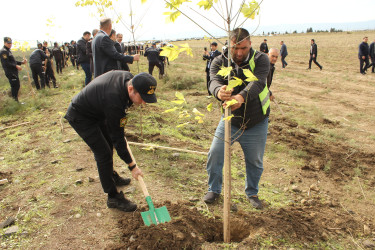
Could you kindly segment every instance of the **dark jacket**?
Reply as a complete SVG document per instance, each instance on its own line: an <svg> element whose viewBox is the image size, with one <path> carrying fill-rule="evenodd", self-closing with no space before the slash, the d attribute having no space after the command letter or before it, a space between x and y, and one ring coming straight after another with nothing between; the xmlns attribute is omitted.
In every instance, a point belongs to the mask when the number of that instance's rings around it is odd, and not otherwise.
<svg viewBox="0 0 375 250"><path fill-rule="evenodd" d="M314 44L311 44L310 53L311 57L313 55L315 55L315 59L317 56L318 51L316 43L312 43Z"/></svg>
<svg viewBox="0 0 375 250"><path fill-rule="evenodd" d="M117 51L112 40L101 29L97 34L92 43L92 48L94 68L94 76L96 77L104 73L117 68L117 61L122 61L128 63L133 63L133 56L125 56Z"/></svg>
<svg viewBox="0 0 375 250"><path fill-rule="evenodd" d="M55 61L61 61L63 58L63 53L59 47L55 47L52 49L52 53L54 57Z"/></svg>
<svg viewBox="0 0 375 250"><path fill-rule="evenodd" d="M255 67L253 74L258 78L258 81L250 82L243 81L245 83L234 88L232 95L241 94L245 101L240 108L232 112L234 116L231 120L231 124L239 128L247 129L252 127L262 121L269 116L270 111L269 107L265 116L263 113L259 95L263 90L266 85L266 80L269 72L270 64L268 56L265 54L257 51L254 57ZM220 69L223 65L228 65L227 60L223 54L214 59L210 69L210 74L209 91L217 98L218 91L223 85L227 85L228 81L221 76L217 74ZM249 58L240 65L238 65L238 71L234 69L231 75L239 78L243 80L247 78L244 74L242 69L249 69L250 71L249 60L253 57L254 51L251 47ZM233 61L231 66L235 69L236 65Z"/></svg>
<svg viewBox="0 0 375 250"><path fill-rule="evenodd" d="M269 51L267 43L263 42L264 43L261 43L260 47L260 51L265 52L263 53L268 53Z"/></svg>
<svg viewBox="0 0 375 250"><path fill-rule="evenodd" d="M280 51L280 55L281 57L285 57L288 55L287 48L287 47L284 43L281 47Z"/></svg>
<svg viewBox="0 0 375 250"><path fill-rule="evenodd" d="M206 69L206 70L204 71L209 72L210 68L211 65L213 60L214 60L214 58L220 55L222 55L220 54L222 53L217 50L213 51L212 51L208 54L210 55L203 55L203 60L207 60Z"/></svg>
<svg viewBox="0 0 375 250"><path fill-rule="evenodd" d="M23 63L19 61L16 61L12 53L8 48L4 46L0 51L0 53L1 63L4 70L5 74L7 77L11 77L13 74L17 74L18 76L18 71L16 67L16 65L20 65Z"/></svg>
<svg viewBox="0 0 375 250"><path fill-rule="evenodd" d="M129 67L128 67L127 63L126 63L122 61L117 61L119 71L120 70L130 71ZM117 51L122 54L124 53L120 43L116 42L115 43L114 45Z"/></svg>
<svg viewBox="0 0 375 250"><path fill-rule="evenodd" d="M148 60L150 63L157 63L161 61L159 56L160 54L160 49L152 47L151 47L147 49L146 50L144 54L145 58L146 56Z"/></svg>
<svg viewBox="0 0 375 250"><path fill-rule="evenodd" d="M273 76L275 69L275 68L274 64L270 64L270 68L267 78L267 85L268 89L270 89L271 83L272 85ZM270 91L270 95L272 95L272 92L269 90Z"/></svg>
<svg viewBox="0 0 375 250"><path fill-rule="evenodd" d="M42 65L43 61L47 59L47 55L40 49L35 49L31 54L29 59L29 63L30 65L34 64L38 64Z"/></svg>
<svg viewBox="0 0 375 250"><path fill-rule="evenodd" d="M368 43L362 42L359 46L359 50L358 57L361 58L363 56L367 56L365 57L369 56L369 48Z"/></svg>
<svg viewBox="0 0 375 250"><path fill-rule="evenodd" d="M126 141L124 138L124 128L121 124L121 120L125 118L126 120L126 114L125 110L129 108L132 104L127 89L127 82L134 77L131 73L124 71L110 71L96 78L79 93L73 98L65 117L69 121L77 122L82 121L88 121L94 124L96 123L105 122L113 144L120 158L128 164L132 162L132 159L128 151Z"/></svg>
<svg viewBox="0 0 375 250"><path fill-rule="evenodd" d="M90 63L90 59L86 52L87 48L87 42L83 37L77 41L77 60L79 64L86 63Z"/></svg>
<svg viewBox="0 0 375 250"><path fill-rule="evenodd" d="M372 42L369 47L369 55L371 58L375 58L375 42Z"/></svg>

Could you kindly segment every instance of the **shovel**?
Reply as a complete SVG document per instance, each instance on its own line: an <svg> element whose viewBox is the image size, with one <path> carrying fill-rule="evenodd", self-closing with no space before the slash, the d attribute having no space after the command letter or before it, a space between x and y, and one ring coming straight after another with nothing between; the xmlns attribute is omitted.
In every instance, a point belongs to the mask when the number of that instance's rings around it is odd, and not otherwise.
<svg viewBox="0 0 375 250"><path fill-rule="evenodd" d="M171 218L167 209L165 205L159 208L155 208L142 177L143 176L138 176L138 180L141 188L145 196L146 200L147 203L149 207L149 211L141 212L141 215L145 225L149 226L152 224L156 225L160 223L163 223L171 221Z"/></svg>

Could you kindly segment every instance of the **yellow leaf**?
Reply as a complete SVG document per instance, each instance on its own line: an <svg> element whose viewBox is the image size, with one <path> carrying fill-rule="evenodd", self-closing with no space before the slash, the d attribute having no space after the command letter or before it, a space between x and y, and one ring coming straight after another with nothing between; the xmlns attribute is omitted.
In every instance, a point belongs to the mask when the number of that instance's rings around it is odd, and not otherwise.
<svg viewBox="0 0 375 250"><path fill-rule="evenodd" d="M231 120L234 116L235 115L232 115L228 116L222 119L225 120Z"/></svg>
<svg viewBox="0 0 375 250"><path fill-rule="evenodd" d="M185 101L184 95L180 92L175 92L176 99L177 98L180 100L184 100Z"/></svg>
<svg viewBox="0 0 375 250"><path fill-rule="evenodd" d="M247 82L258 81L258 78L248 69L243 69L243 71L244 75L248 78L246 80Z"/></svg>
<svg viewBox="0 0 375 250"><path fill-rule="evenodd" d="M247 3L249 4L244 3L241 9L241 13L247 18L254 19L257 14L258 16L259 12L259 5L256 1L252 0L254 1Z"/></svg>
<svg viewBox="0 0 375 250"><path fill-rule="evenodd" d="M206 106L208 107L206 107L209 112L213 111L212 110L213 103L211 103Z"/></svg>
<svg viewBox="0 0 375 250"><path fill-rule="evenodd" d="M209 43L211 44L211 40L206 36L204 36L204 40L205 40Z"/></svg>
<svg viewBox="0 0 375 250"><path fill-rule="evenodd" d="M233 78L235 79L230 80L228 85L226 89L228 91L230 91L231 90L237 86L241 85L243 82L240 78L236 77Z"/></svg>
<svg viewBox="0 0 375 250"><path fill-rule="evenodd" d="M147 2L147 0L141 0L142 5L143 4Z"/></svg>
<svg viewBox="0 0 375 250"><path fill-rule="evenodd" d="M178 128L183 127L189 124L189 122L185 122L187 123L180 124L176 126Z"/></svg>
<svg viewBox="0 0 375 250"><path fill-rule="evenodd" d="M204 116L204 114L203 114L195 108L194 108L192 112L196 115L199 116Z"/></svg>
<svg viewBox="0 0 375 250"><path fill-rule="evenodd" d="M161 56L165 56L168 57L169 61L172 61L178 58L179 52L179 48L178 46L168 47L170 46L166 46L161 48L162 50L160 54Z"/></svg>
<svg viewBox="0 0 375 250"><path fill-rule="evenodd" d="M179 105L183 104L185 101L183 100L172 100L174 101L170 101Z"/></svg>
<svg viewBox="0 0 375 250"><path fill-rule="evenodd" d="M230 67L226 67L222 66L218 73L216 74L224 77L226 77L231 73L232 69L231 65Z"/></svg>
<svg viewBox="0 0 375 250"><path fill-rule="evenodd" d="M178 108L179 107L173 107L175 108L169 109L164 111L163 113L167 113L176 111Z"/></svg>
<svg viewBox="0 0 375 250"><path fill-rule="evenodd" d="M169 16L166 19L166 23L174 22L181 13L179 12L181 11L177 11L173 12L165 12L162 14L167 15Z"/></svg>
<svg viewBox="0 0 375 250"><path fill-rule="evenodd" d="M202 7L205 9L203 10L208 10L212 7L213 3L212 0L203 0L197 3L197 4L200 8Z"/></svg>
<svg viewBox="0 0 375 250"><path fill-rule="evenodd" d="M198 123L203 123L203 120L201 116L196 116L195 119L196 121L197 119Z"/></svg>
<svg viewBox="0 0 375 250"><path fill-rule="evenodd" d="M239 102L235 99L233 99L229 101L226 101L226 108L227 108L233 105L238 103Z"/></svg>

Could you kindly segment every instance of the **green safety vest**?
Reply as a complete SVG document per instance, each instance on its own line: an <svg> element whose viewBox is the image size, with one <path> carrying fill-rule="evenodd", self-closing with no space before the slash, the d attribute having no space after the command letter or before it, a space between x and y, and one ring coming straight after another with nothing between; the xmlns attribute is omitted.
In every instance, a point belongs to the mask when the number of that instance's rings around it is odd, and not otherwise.
<svg viewBox="0 0 375 250"><path fill-rule="evenodd" d="M266 115L268 107L270 106L270 94L266 83L265 86L261 93L260 92L259 97L262 107L263 114ZM252 57L249 62L250 68L252 72L254 72L255 66L254 58L256 51L255 49Z"/></svg>

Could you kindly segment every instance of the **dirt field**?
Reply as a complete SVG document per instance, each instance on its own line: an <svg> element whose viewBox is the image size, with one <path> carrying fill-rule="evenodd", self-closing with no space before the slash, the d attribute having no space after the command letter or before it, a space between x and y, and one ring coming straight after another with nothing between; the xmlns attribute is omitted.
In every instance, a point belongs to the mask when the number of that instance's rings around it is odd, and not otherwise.
<svg viewBox="0 0 375 250"><path fill-rule="evenodd" d="M25 105L16 105L5 93L0 96L0 180L5 178L10 182L0 185L0 222L11 216L16 218L17 233L1 239L1 249L214 249L222 248L243 249L326 249L375 249L375 118L373 93L375 93L375 74L360 75L357 48L365 34L371 42L375 37L375 30L349 33L324 34L299 34L267 37L269 46L279 48L282 39L288 47L287 68L283 70L278 60L271 89L284 113L272 102L264 168L259 195L267 207L261 211L254 210L245 198L244 187L245 175L243 157L239 145L234 144L232 152L232 180L231 244L224 244L222 232L222 198L214 205L207 205L201 200L207 189L206 156L146 147L130 146L145 175L145 181L156 207L166 206L172 218L169 223L148 227L144 225L140 213L149 209L135 180L128 186L122 188L127 197L139 204L139 210L133 213L125 213L106 208L106 196L102 191L93 156L90 150L62 118L72 97L81 89L84 78L83 70L77 71L70 66L58 77L59 89L49 89L33 95L26 80L22 82L20 99ZM167 77L159 82L157 93L159 103L141 108L133 107L125 130L128 141L157 144L158 145L207 152L221 113L214 101L214 111L210 113L204 108L214 99L206 97L204 63L200 56L207 45L205 41L188 41L194 52L194 58L182 55L167 68ZM206 115L204 125L197 124L188 119L177 119L178 113L162 113L175 105L171 103L177 90L184 94L186 102L184 109L191 111L194 107ZM318 61L323 67L322 72L314 64L311 71L307 70L311 37L318 43ZM115 168L124 176L130 176L127 166L115 155ZM0 77L0 90L5 91L9 86L2 71ZM264 37L252 37L253 45L257 50ZM141 71L147 71L146 61L144 57L139 64ZM18 127L2 129L22 122L30 122ZM188 121L192 122L180 129L175 126ZM137 65L132 65L132 73L137 72ZM2 235L8 230L0 229Z"/></svg>

